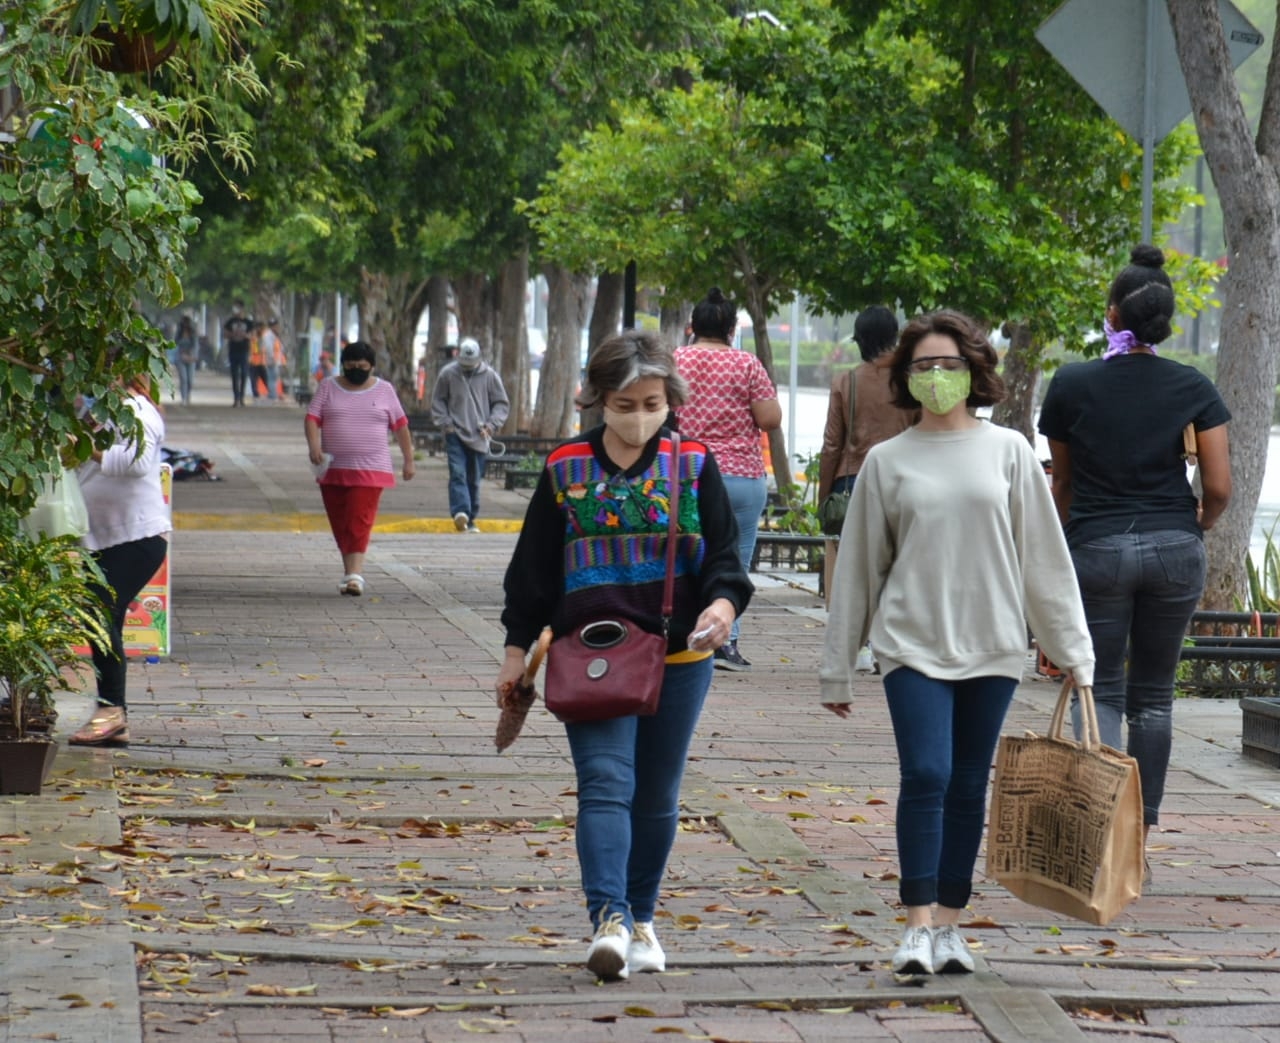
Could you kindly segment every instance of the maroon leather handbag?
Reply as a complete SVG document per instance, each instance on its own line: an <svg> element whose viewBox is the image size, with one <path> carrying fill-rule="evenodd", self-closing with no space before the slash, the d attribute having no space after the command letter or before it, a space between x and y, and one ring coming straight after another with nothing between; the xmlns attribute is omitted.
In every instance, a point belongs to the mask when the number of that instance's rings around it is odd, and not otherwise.
<svg viewBox="0 0 1280 1043"><path fill-rule="evenodd" d="M591 621L551 642L546 659L545 700L548 709L563 722L587 722L634 715L651 716L657 712L664 675L670 619L672 615L680 485L679 435L672 434L671 484L662 609L662 634L650 633L629 620L619 617Z"/></svg>

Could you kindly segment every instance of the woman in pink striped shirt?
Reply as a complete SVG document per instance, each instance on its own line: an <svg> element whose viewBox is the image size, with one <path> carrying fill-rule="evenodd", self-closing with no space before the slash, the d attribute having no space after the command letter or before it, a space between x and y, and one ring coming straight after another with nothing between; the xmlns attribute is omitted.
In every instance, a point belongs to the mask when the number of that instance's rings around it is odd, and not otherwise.
<svg viewBox="0 0 1280 1043"><path fill-rule="evenodd" d="M396 484L386 432L392 431L403 456L402 478L407 481L414 477L413 445L405 412L392 385L372 375L376 357L370 344L356 340L341 349L341 374L323 381L310 402L304 424L310 459L317 471L323 503L343 561L344 574L338 589L342 595L361 596L366 585L361 573L382 490Z"/></svg>

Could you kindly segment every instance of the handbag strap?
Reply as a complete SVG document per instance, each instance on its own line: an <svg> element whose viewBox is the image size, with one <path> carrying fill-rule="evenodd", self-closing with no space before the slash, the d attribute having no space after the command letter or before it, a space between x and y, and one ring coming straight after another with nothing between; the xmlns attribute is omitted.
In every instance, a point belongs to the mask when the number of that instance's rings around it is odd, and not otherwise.
<svg viewBox="0 0 1280 1043"><path fill-rule="evenodd" d="M849 372L849 423L846 438L846 444L854 445L856 441L854 428L855 412L857 371L862 364L857 364Z"/></svg>
<svg viewBox="0 0 1280 1043"><path fill-rule="evenodd" d="M666 545L666 563L663 592L662 611L663 635L668 635L670 621L673 611L676 545L678 541L678 520L680 489L680 438L678 433L673 431L670 437L671 450L668 534Z"/></svg>

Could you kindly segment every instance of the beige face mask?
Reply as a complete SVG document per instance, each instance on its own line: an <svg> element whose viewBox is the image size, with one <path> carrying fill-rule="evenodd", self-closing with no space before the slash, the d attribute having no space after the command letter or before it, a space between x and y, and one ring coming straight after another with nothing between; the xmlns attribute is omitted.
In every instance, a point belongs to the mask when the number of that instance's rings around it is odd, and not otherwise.
<svg viewBox="0 0 1280 1043"><path fill-rule="evenodd" d="M665 404L659 409L652 412L638 410L624 413L605 407L603 411L604 422L609 429L628 446L635 448L643 447L661 428L668 415L668 409Z"/></svg>

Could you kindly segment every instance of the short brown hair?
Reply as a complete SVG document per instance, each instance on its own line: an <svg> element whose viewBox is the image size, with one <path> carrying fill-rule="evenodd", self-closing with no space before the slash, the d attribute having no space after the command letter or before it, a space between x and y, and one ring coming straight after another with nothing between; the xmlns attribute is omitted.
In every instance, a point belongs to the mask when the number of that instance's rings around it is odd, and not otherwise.
<svg viewBox="0 0 1280 1043"><path fill-rule="evenodd" d="M605 340L590 355L583 384L576 401L579 408L588 409L602 403L605 392L621 390L644 378L661 377L665 382L668 405L673 409L683 404L688 398L688 385L677 369L672 350L659 335L641 330L626 330Z"/></svg>
<svg viewBox="0 0 1280 1043"><path fill-rule="evenodd" d="M890 383L894 405L904 409L918 410L922 405L908 390L908 370L916 347L927 335L936 334L949 338L957 345L960 355L968 361L972 387L965 403L971 407L994 405L1006 398L1006 389L997 371L999 357L978 324L968 316L953 310L941 310L915 317L902 331L891 361Z"/></svg>

